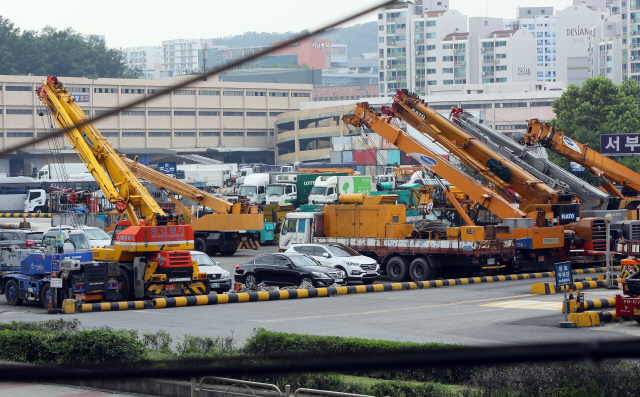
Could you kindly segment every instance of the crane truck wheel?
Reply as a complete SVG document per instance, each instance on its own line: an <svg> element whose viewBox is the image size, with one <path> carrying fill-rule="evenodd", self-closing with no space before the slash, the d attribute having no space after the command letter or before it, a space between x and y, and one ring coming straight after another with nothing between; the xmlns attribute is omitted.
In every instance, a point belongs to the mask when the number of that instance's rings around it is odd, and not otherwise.
<svg viewBox="0 0 640 397"><path fill-rule="evenodd" d="M50 284L51 283L45 283L41 291L41 301L45 309L49 309L49 301L54 298L53 297L53 289L51 289ZM61 298L62 297L61 290L58 290L56 302L56 305L60 305L62 301Z"/></svg>
<svg viewBox="0 0 640 397"><path fill-rule="evenodd" d="M124 269L121 268L120 275L116 279L118 284L117 291L118 292L117 297L117 301L125 301L129 300L130 292L132 289L131 279L128 272Z"/></svg>
<svg viewBox="0 0 640 397"><path fill-rule="evenodd" d="M207 243L206 245L206 240L203 238L196 238L194 242L194 247L195 251L205 252L206 254Z"/></svg>
<svg viewBox="0 0 640 397"><path fill-rule="evenodd" d="M404 257L400 256L393 256L387 263L386 269L389 280L393 282L397 282L404 281L408 274L408 267L407 261Z"/></svg>
<svg viewBox="0 0 640 397"><path fill-rule="evenodd" d="M221 250L219 252L221 256L231 256L235 254L237 250L237 248L238 247L226 250L219 249Z"/></svg>
<svg viewBox="0 0 640 397"><path fill-rule="evenodd" d="M22 304L23 300L19 298L19 291L17 282L14 280L9 280L6 285L5 290L5 297L8 304L14 306L18 306Z"/></svg>
<svg viewBox="0 0 640 397"><path fill-rule="evenodd" d="M233 186L233 182L231 180L227 180L225 183L225 184L227 187L231 187Z"/></svg>
<svg viewBox="0 0 640 397"><path fill-rule="evenodd" d="M435 278L437 274L437 270L430 266L429 262L424 258L420 257L413 260L409 268L409 274L412 281L424 281Z"/></svg>

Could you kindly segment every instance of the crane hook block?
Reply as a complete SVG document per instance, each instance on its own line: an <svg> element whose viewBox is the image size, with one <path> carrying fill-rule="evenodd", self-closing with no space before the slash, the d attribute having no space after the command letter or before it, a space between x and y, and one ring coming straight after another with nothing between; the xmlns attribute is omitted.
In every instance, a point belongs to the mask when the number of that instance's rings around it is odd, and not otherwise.
<svg viewBox="0 0 640 397"><path fill-rule="evenodd" d="M486 165L494 174L504 181L508 181L511 175L511 169L501 164L501 162L497 160L493 159L489 159Z"/></svg>
<svg viewBox="0 0 640 397"><path fill-rule="evenodd" d="M122 201L117 201L116 204L116 209L118 213L122 213L126 210L127 204L126 202Z"/></svg>

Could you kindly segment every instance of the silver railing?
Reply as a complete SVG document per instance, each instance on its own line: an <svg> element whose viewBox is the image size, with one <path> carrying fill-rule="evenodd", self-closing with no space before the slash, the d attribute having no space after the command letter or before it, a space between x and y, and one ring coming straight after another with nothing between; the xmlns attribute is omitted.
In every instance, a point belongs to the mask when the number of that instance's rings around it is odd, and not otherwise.
<svg viewBox="0 0 640 397"><path fill-rule="evenodd" d="M231 397L255 397L257 396L252 387L270 390L274 392L273 395L279 397L292 397L290 386L286 384L284 395L276 385L249 381L209 376L204 376L196 385L196 377L191 378L191 397L202 397L202 391L209 391ZM298 397L299 393L345 397L373 397L373 396L357 394L311 389L300 388L293 393L293 397ZM213 381L223 383L232 383L226 390L208 388L203 388L204 381Z"/></svg>

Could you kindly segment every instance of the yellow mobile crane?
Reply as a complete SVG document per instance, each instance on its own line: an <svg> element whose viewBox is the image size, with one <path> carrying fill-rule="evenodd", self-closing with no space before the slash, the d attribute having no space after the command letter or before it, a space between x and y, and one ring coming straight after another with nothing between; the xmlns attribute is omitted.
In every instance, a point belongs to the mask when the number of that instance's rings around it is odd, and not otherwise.
<svg viewBox="0 0 640 397"><path fill-rule="evenodd" d="M156 188L164 190L169 198L181 211L184 216L188 218L195 235L195 250L205 252L210 256L219 253L223 255L233 255L237 250L241 240L259 240L259 235L256 231L264 229L264 215L258 212L258 207L241 202L233 204L180 181L169 177L133 160L128 159L122 154L122 161L136 176L153 184ZM174 197L171 193L180 195L216 212L215 214L208 214L198 217L194 216L184 205ZM246 231L255 231L250 233Z"/></svg>
<svg viewBox="0 0 640 397"><path fill-rule="evenodd" d="M174 217L166 215L133 173L129 170L120 157L93 124L89 123L79 128L73 128L64 133L108 199L115 204L118 211L127 214L131 226L114 236L114 241L111 246L93 249L93 260L117 262L118 300L126 300L132 295L138 298L163 294L170 295L197 294L208 293L207 273L198 271L197 263L191 261L189 250L194 249L194 233L189 225L176 225ZM87 117L58 79L50 75L37 92L39 98L49 110L50 114L60 128L65 129L86 121Z"/></svg>

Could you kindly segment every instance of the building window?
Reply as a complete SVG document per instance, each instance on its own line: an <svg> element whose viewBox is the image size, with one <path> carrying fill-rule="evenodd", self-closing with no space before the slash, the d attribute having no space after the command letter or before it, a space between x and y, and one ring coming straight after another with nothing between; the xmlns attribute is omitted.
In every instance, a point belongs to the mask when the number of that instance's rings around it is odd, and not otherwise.
<svg viewBox="0 0 640 397"><path fill-rule="evenodd" d="M453 73L453 68L443 68L443 73Z"/></svg>
<svg viewBox="0 0 640 397"><path fill-rule="evenodd" d="M236 137L240 136L244 136L244 133L241 131L225 131L224 133L223 131L223 136L236 136Z"/></svg>
<svg viewBox="0 0 640 397"><path fill-rule="evenodd" d="M124 89L125 88L121 89L121 93L126 94L144 94L144 89L128 89L130 88Z"/></svg>
<svg viewBox="0 0 640 397"><path fill-rule="evenodd" d="M137 132L122 132L122 137L145 137L145 133L144 131L141 131Z"/></svg>
<svg viewBox="0 0 640 397"><path fill-rule="evenodd" d="M199 132L199 136L204 137L218 136L221 134L218 132Z"/></svg>
<svg viewBox="0 0 640 397"><path fill-rule="evenodd" d="M218 111L199 111L198 114L200 116L219 116L220 114L220 112Z"/></svg>
<svg viewBox="0 0 640 397"><path fill-rule="evenodd" d="M426 25L427 27L431 27L436 26L436 21L426 21Z"/></svg>
<svg viewBox="0 0 640 397"><path fill-rule="evenodd" d="M33 138L33 133L31 132L8 132L7 135L7 137L11 137L20 138L24 137L27 138Z"/></svg>
<svg viewBox="0 0 640 397"><path fill-rule="evenodd" d="M174 116L195 116L195 111L174 111Z"/></svg>
<svg viewBox="0 0 640 397"><path fill-rule="evenodd" d="M514 102L512 103L499 103L498 102L497 107L507 108L512 107L527 107L527 103L525 102Z"/></svg>
<svg viewBox="0 0 640 397"><path fill-rule="evenodd" d="M479 109L492 108L492 104L490 103L472 103L464 104L464 103L459 106L463 109Z"/></svg>
<svg viewBox="0 0 640 397"><path fill-rule="evenodd" d="M161 89L148 89L147 92L147 94L154 94L158 93L162 91Z"/></svg>
<svg viewBox="0 0 640 397"><path fill-rule="evenodd" d="M553 101L545 101L541 102L530 102L530 107L548 107L552 106Z"/></svg>
<svg viewBox="0 0 640 397"><path fill-rule="evenodd" d="M8 91L30 91L32 90L31 86L5 86L5 90ZM7 136L9 136L8 134Z"/></svg>
<svg viewBox="0 0 640 397"><path fill-rule="evenodd" d="M266 96L266 92L259 92L251 91L247 91L246 94L246 96Z"/></svg>
<svg viewBox="0 0 640 397"><path fill-rule="evenodd" d="M83 87L66 87L68 91L68 92L72 92L81 93L89 92L89 88Z"/></svg>
<svg viewBox="0 0 640 397"><path fill-rule="evenodd" d="M269 112L269 116L272 117L276 117L281 114L285 112Z"/></svg>
<svg viewBox="0 0 640 397"><path fill-rule="evenodd" d="M288 93L286 92L269 92L269 96L272 97L287 97L288 95Z"/></svg>
<svg viewBox="0 0 640 397"><path fill-rule="evenodd" d="M247 131L247 136L267 136L267 132L265 131L249 131L248 133Z"/></svg>
<svg viewBox="0 0 640 397"><path fill-rule="evenodd" d="M442 58L443 62L446 62L453 61L453 56L443 56Z"/></svg>
<svg viewBox="0 0 640 397"><path fill-rule="evenodd" d="M6 114L23 114L21 115L33 114L33 110L31 109L6 109Z"/></svg>
<svg viewBox="0 0 640 397"><path fill-rule="evenodd" d="M117 132L101 132L104 137L119 137L119 133Z"/></svg>
<svg viewBox="0 0 640 397"><path fill-rule="evenodd" d="M223 91L223 95L226 96L243 96L243 91Z"/></svg>
<svg viewBox="0 0 640 397"><path fill-rule="evenodd" d="M443 44L442 48L445 49L453 49L453 45L451 44Z"/></svg>
<svg viewBox="0 0 640 397"><path fill-rule="evenodd" d="M107 110L94 110L94 114L95 116L108 114L111 111Z"/></svg>
<svg viewBox="0 0 640 397"><path fill-rule="evenodd" d="M443 80L443 85L451 85L453 84L453 80Z"/></svg>
<svg viewBox="0 0 640 397"><path fill-rule="evenodd" d="M144 116L145 114L145 112L143 111L132 111L129 110L125 111L121 111L121 115L129 115L140 116ZM124 137L124 134L123 135Z"/></svg>
<svg viewBox="0 0 640 397"><path fill-rule="evenodd" d="M195 95L195 90L177 90L173 91L174 96L175 95Z"/></svg>
<svg viewBox="0 0 640 397"><path fill-rule="evenodd" d="M449 104L447 105L432 105L428 106L435 110L449 110L455 107L457 107L457 104Z"/></svg>
<svg viewBox="0 0 640 397"><path fill-rule="evenodd" d="M223 116L243 116L243 112L241 110L240 112L236 111L224 111L223 114Z"/></svg>
<svg viewBox="0 0 640 397"><path fill-rule="evenodd" d="M436 33L426 33L426 35L425 35L427 39L432 38L436 38Z"/></svg>
<svg viewBox="0 0 640 397"><path fill-rule="evenodd" d="M117 89L115 88L94 88L94 93L117 93Z"/></svg>
<svg viewBox="0 0 640 397"><path fill-rule="evenodd" d="M246 113L247 117L266 117L267 112L251 112L247 111Z"/></svg>
<svg viewBox="0 0 640 397"><path fill-rule="evenodd" d="M426 62L436 62L436 57L426 57Z"/></svg>
<svg viewBox="0 0 640 397"><path fill-rule="evenodd" d="M174 136L177 137L195 137L196 135L196 133L194 132L174 132Z"/></svg>
<svg viewBox="0 0 640 397"><path fill-rule="evenodd" d="M198 94L201 95L218 96L220 95L220 91L204 90L200 90L199 89Z"/></svg>
<svg viewBox="0 0 640 397"><path fill-rule="evenodd" d="M169 132L155 132L151 131L150 133L149 131L149 137L170 137L171 135L171 133Z"/></svg>
<svg viewBox="0 0 640 397"><path fill-rule="evenodd" d="M295 97L310 97L310 93L297 93L295 92L290 96Z"/></svg>
<svg viewBox="0 0 640 397"><path fill-rule="evenodd" d="M426 45L426 49L427 51L431 50L435 50L436 49L436 45Z"/></svg>
<svg viewBox="0 0 640 397"><path fill-rule="evenodd" d="M169 116L171 115L171 111L148 111L148 115L151 116Z"/></svg>

